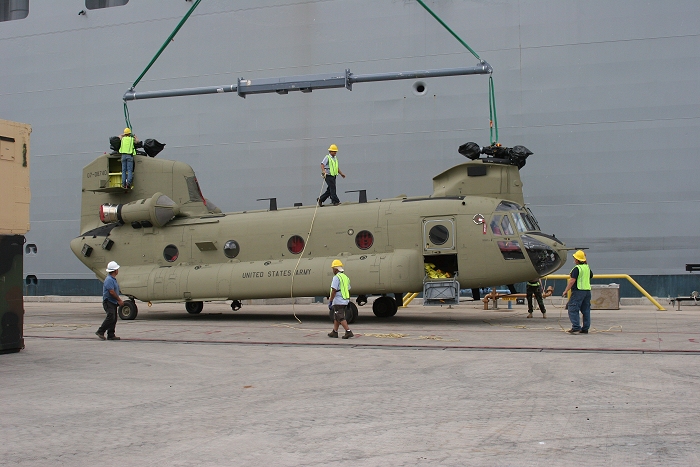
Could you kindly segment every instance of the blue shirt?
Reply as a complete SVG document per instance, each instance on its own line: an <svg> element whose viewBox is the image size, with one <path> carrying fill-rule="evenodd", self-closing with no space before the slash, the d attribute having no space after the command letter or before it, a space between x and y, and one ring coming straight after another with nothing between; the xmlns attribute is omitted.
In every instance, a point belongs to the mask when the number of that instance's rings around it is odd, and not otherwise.
<svg viewBox="0 0 700 467"><path fill-rule="evenodd" d="M117 295L120 295L119 284L118 286L117 280L113 276L108 274L104 282L103 287L103 301L107 300L114 304L118 304L118 300L110 294L110 290L114 290Z"/></svg>

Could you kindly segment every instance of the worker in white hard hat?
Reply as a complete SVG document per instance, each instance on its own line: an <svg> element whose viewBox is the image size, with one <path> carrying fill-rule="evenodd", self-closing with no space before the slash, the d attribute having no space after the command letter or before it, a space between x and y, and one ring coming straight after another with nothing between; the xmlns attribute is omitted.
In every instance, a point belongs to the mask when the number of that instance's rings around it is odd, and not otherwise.
<svg viewBox="0 0 700 467"><path fill-rule="evenodd" d="M120 292L116 277L119 271L120 265L114 261L110 261L107 266L106 271L108 274L105 279L103 286L103 307L107 315L104 321L95 334L102 340L121 340L115 334L115 328L117 321L117 306L123 306L124 304L120 297ZM107 337L104 336L107 331Z"/></svg>
<svg viewBox="0 0 700 467"><path fill-rule="evenodd" d="M137 137L132 132L128 126L120 136L121 141L120 148L122 168L122 188L128 189L132 187L134 163L134 157L136 154L136 145L139 141Z"/></svg>
<svg viewBox="0 0 700 467"><path fill-rule="evenodd" d="M328 155L325 156L321 164L322 173L327 185L327 189L318 200L319 206L323 206L323 202L330 197L331 201L334 206L341 204L336 192L336 179L337 175L341 175L344 179L346 176L339 168L339 164L337 156L338 148L335 144L331 144L328 150Z"/></svg>
<svg viewBox="0 0 700 467"><path fill-rule="evenodd" d="M570 273L570 277L563 295L564 297L571 289L571 295L568 302L568 312L570 320L573 327L565 332L570 334L587 334L590 327L590 321L591 281L593 274L587 262L586 256L583 250L578 250L573 255L575 266ZM581 327L579 313L583 314L583 324Z"/></svg>
<svg viewBox="0 0 700 467"><path fill-rule="evenodd" d="M348 306L350 296L349 292L350 288L350 280L344 273L343 263L336 258L331 265L334 275L331 286L329 301L329 307L334 313L334 325L333 330L327 335L332 338L338 338L338 330L341 325L346 330L343 339L352 338L354 335L347 324L346 313Z"/></svg>

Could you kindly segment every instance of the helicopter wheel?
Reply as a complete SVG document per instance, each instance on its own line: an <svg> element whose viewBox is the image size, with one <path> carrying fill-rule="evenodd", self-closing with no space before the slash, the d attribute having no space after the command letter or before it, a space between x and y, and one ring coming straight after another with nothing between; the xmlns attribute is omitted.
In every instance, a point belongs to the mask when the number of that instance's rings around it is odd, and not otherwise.
<svg viewBox="0 0 700 467"><path fill-rule="evenodd" d="M233 311L237 311L241 309L242 307L242 303L238 300L233 300L231 304L231 307Z"/></svg>
<svg viewBox="0 0 700 467"><path fill-rule="evenodd" d="M137 317L138 309L134 301L130 299L123 302L123 306L119 307L118 312L119 317L123 320L133 320Z"/></svg>
<svg viewBox="0 0 700 467"><path fill-rule="evenodd" d="M200 314L203 309L203 302L199 301L195 302L186 302L185 307L187 312L191 314Z"/></svg>
<svg viewBox="0 0 700 467"><path fill-rule="evenodd" d="M397 307L395 299L387 296L383 296L376 299L373 304L372 308L375 315L380 318L386 318L394 316L397 312L398 307Z"/></svg>
<svg viewBox="0 0 700 467"><path fill-rule="evenodd" d="M353 302L349 302L346 309L345 313L345 317L348 324L353 324L357 318L359 313L357 307ZM334 322L334 311L330 309L329 314L330 322Z"/></svg>

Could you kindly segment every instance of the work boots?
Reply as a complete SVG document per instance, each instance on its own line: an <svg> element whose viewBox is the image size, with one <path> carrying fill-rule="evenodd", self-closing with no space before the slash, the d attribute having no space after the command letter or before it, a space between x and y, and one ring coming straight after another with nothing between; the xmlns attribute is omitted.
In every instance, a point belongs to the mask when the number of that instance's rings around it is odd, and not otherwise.
<svg viewBox="0 0 700 467"><path fill-rule="evenodd" d="M353 331L349 330L347 331L346 331L342 338L343 339L348 339L354 337Z"/></svg>
<svg viewBox="0 0 700 467"><path fill-rule="evenodd" d="M339 337L338 336L338 332L334 330L329 333L328 332L328 337L335 338Z"/></svg>

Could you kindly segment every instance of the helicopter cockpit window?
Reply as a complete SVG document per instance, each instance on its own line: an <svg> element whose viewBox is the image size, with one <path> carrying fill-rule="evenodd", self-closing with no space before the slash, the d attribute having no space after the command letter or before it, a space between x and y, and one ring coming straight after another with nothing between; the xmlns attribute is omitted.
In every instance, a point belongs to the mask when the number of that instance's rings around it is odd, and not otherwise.
<svg viewBox="0 0 700 467"><path fill-rule="evenodd" d="M494 235L514 235L514 231L508 216L506 215L495 215L492 219L491 224L491 228Z"/></svg>
<svg viewBox="0 0 700 467"><path fill-rule="evenodd" d="M230 240L225 243L223 250L225 255L229 258L234 258L239 254L240 250L240 248L238 244L235 240Z"/></svg>
<svg viewBox="0 0 700 467"><path fill-rule="evenodd" d="M518 211L522 208L519 205L513 202L507 201L501 201L495 210L498 211Z"/></svg>
<svg viewBox="0 0 700 467"><path fill-rule="evenodd" d="M297 254L301 253L304 248L304 242L303 238L297 235L294 235L288 240L287 245L288 250L293 254Z"/></svg>
<svg viewBox="0 0 700 467"><path fill-rule="evenodd" d="M441 245L446 243L449 237L449 231L445 226L441 225L434 225L430 230L428 235L431 242L436 245Z"/></svg>
<svg viewBox="0 0 700 467"><path fill-rule="evenodd" d="M525 207L525 215L526 217L534 227L533 231L540 231L541 229L534 215L529 208Z"/></svg>
<svg viewBox="0 0 700 467"><path fill-rule="evenodd" d="M178 248L174 245L170 245L166 246L163 252L164 259L168 262L173 262L177 260L179 253Z"/></svg>
<svg viewBox="0 0 700 467"><path fill-rule="evenodd" d="M523 215L519 212L514 212L513 215L514 222L517 230L522 233L525 232L530 231L532 230L528 224L525 220Z"/></svg>

